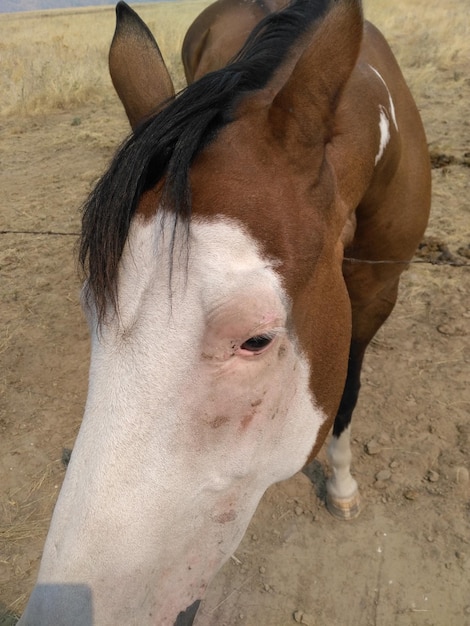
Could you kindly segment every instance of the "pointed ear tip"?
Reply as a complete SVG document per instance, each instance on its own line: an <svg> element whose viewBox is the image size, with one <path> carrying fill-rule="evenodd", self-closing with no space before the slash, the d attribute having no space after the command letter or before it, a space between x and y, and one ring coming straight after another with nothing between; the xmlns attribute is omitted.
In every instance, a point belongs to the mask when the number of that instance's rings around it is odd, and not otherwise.
<svg viewBox="0 0 470 626"><path fill-rule="evenodd" d="M120 19L126 18L125 17L133 14L134 12L132 8L123 0L119 0L119 1L116 5L115 10L118 21Z"/></svg>

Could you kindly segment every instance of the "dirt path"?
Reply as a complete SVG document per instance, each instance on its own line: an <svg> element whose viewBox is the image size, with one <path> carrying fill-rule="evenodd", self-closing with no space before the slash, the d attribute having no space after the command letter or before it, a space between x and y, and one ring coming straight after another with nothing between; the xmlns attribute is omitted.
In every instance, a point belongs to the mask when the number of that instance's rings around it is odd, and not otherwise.
<svg viewBox="0 0 470 626"><path fill-rule="evenodd" d="M334 522L322 504L324 460L322 455L312 468L315 486L302 474L272 488L265 496L240 548L211 586L199 623L212 625L285 626L298 623L320 626L470 626L470 396L469 379L470 341L470 268L461 266L417 263L405 274L396 311L374 341L366 359L362 395L354 420L354 470L361 487L365 507L361 518L348 524ZM88 336L78 303L80 285L74 263L74 235L1 234L0 437L0 607L20 613L34 581L51 510L64 473L61 458L63 448L71 448L81 419L87 384ZM79 232L78 206L128 129L117 103L100 109L90 107L49 116L0 121L0 148L1 230ZM470 78L458 82L458 95L451 68L436 76L436 98L423 100L423 114L435 163L433 212L428 243L418 259L469 263L469 160Z"/></svg>

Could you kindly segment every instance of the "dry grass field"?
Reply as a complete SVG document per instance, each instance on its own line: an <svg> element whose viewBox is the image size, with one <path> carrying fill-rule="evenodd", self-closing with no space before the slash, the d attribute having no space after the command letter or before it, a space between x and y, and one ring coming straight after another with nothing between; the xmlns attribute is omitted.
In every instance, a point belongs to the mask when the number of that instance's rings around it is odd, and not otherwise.
<svg viewBox="0 0 470 626"><path fill-rule="evenodd" d="M363 391L354 420L354 467L366 505L361 518L347 525L333 522L318 496L325 466L323 453L311 469L317 488L302 473L268 491L238 551L214 581L198 621L199 626L286 626L297 623L319 626L470 626L470 383L470 257L470 25L467 0L366 0L365 15L385 32L400 62L420 108L425 123L433 166L433 209L426 240L409 271L405 273L396 310L372 344L365 363ZM107 51L115 27L112 8L0 15L0 618L0 626L10 625L21 612L34 582L51 511L64 474L62 448L71 448L80 423L86 393L88 349L87 329L78 305L79 281L74 257L80 205L129 129L107 73ZM178 89L184 86L179 53L186 28L208 1L190 0L136 7L156 35ZM46 235L47 230L70 235Z"/></svg>
<svg viewBox="0 0 470 626"><path fill-rule="evenodd" d="M0 50L2 61L2 88L0 96L0 110L2 114L35 114L64 109L83 104L107 102L115 96L107 70L107 55L114 28L113 8L107 7L94 7L87 9L54 10L42 13L7 14L0 17ZM181 46L186 29L198 13L209 4L208 0L188 0L177 3L132 4L156 35L170 71L175 78L176 88L181 89L184 85L184 75L181 68L180 57Z"/></svg>

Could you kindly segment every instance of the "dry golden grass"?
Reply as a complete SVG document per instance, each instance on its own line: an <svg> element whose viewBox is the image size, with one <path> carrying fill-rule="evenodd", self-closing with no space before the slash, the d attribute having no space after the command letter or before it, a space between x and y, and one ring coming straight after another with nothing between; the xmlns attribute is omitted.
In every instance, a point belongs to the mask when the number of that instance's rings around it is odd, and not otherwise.
<svg viewBox="0 0 470 626"><path fill-rule="evenodd" d="M411 86L427 94L427 88L439 72L454 67L456 81L462 80L465 70L468 75L468 60L470 56L470 22L466 17L466 0L448 0L444 3L439 0L414 0L410 2L399 0L395 2L388 0L364 0L365 13L367 18L378 26L386 36L394 51Z"/></svg>
<svg viewBox="0 0 470 626"><path fill-rule="evenodd" d="M113 8L98 8L89 9L76 9L20 14L8 14L0 17L0 56L2 63L0 78L0 112L5 115L42 112L64 108L88 102L100 102L114 94L107 70L107 57L114 30L115 19ZM180 61L180 51L184 35L189 25L210 0L182 0L175 3L159 3L134 6L156 36L177 89L184 87L184 78Z"/></svg>
<svg viewBox="0 0 470 626"><path fill-rule="evenodd" d="M2 503L2 514L0 518L0 547L4 546L3 542L17 542L31 537L42 536L49 522L49 515L39 519L36 512L41 508L40 501L46 499L55 499L55 493L50 493L44 497L42 488L46 482L52 482L54 475L54 471L60 470L60 460L48 465L36 475L28 486L10 493L8 503Z"/></svg>
<svg viewBox="0 0 470 626"><path fill-rule="evenodd" d="M114 16L112 8L50 11L42 13L4 15L0 19L0 54L2 61L0 80L0 112L5 115L42 112L69 107L89 102L100 103L112 96L112 87L107 70L107 55L114 28ZM453 66L457 83L462 77L465 62L470 56L470 25L465 16L464 0L448 0L444 3L433 0L415 0L411 3L404 0L364 0L366 16L383 30L391 43L415 92L422 92L424 97L437 72ZM210 0L182 0L176 3L159 3L137 6L138 11L156 36L178 90L185 85L180 59L181 44L189 24Z"/></svg>

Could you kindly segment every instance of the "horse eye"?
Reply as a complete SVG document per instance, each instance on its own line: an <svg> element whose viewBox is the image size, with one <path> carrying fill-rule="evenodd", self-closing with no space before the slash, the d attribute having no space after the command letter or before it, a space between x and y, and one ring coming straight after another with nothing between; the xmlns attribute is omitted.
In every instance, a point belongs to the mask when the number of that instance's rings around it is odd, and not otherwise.
<svg viewBox="0 0 470 626"><path fill-rule="evenodd" d="M271 335L266 334L264 335L255 336L250 338L241 345L241 349L246 350L250 352L257 352L268 346L272 341L274 337Z"/></svg>

